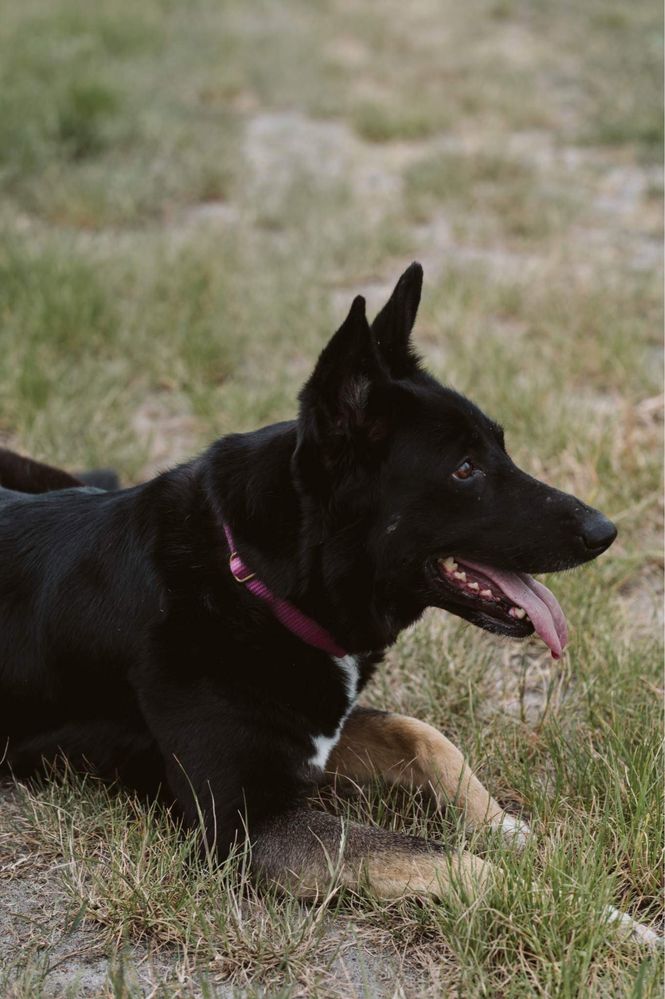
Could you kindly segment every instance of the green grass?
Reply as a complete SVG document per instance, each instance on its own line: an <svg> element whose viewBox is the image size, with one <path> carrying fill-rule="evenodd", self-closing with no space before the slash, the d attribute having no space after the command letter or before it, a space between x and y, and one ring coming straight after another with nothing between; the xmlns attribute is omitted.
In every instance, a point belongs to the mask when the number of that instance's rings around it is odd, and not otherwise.
<svg viewBox="0 0 665 999"><path fill-rule="evenodd" d="M104 995L139 997L151 962L159 997L228 995L285 997L370 995L374 980L390 996L660 996L663 961L622 940L601 916L608 902L647 922L662 921L662 651L656 622L661 573L661 176L660 14L652 2L475 0L470 5L326 2L230 3L111 0L101 8L78 0L29 0L8 6L0 21L0 431L8 444L69 468L112 464L127 483L191 455L216 436L292 416L299 387L354 294L366 290L374 307L409 260L422 255L426 268L425 299L415 335L434 374L468 394L505 425L509 450L526 469L604 509L620 526L619 540L601 561L552 581L572 626L567 659L553 667L537 643L507 644L433 611L401 638L366 695L367 702L424 718L462 746L485 783L503 803L529 816L536 838L521 857L481 834L469 844L503 867L504 882L478 904L377 904L359 891L307 905L249 886L240 855L221 868L201 862L167 816L77 779L7 794L0 815L0 878L19 928L0 975L0 991L12 999L78 993L74 978L56 979L68 952L109 957ZM325 801L343 815L456 843L463 833L454 808L438 815L420 796L373 787ZM263 146L250 143L253 130L286 120L310 129L304 149L277 129Z"/></svg>
<svg viewBox="0 0 665 999"><path fill-rule="evenodd" d="M560 180L558 185L535 168L518 160L480 151L475 153L436 153L427 155L411 167L406 176L406 197L408 208L415 221L424 221L443 207L453 223L459 239L469 235L485 243L500 241L504 244L517 241L540 244L549 238L560 236L579 210L574 196Z"/></svg>

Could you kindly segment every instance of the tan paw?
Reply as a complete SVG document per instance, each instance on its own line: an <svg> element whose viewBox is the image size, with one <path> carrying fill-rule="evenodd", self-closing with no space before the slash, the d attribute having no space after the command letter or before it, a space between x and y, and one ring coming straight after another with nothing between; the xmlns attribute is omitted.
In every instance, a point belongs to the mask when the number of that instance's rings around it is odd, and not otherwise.
<svg viewBox="0 0 665 999"><path fill-rule="evenodd" d="M530 826L523 820L504 812L503 812L491 819L491 825L495 830L499 831L508 844L516 849L521 850L526 846L528 840L532 835Z"/></svg>

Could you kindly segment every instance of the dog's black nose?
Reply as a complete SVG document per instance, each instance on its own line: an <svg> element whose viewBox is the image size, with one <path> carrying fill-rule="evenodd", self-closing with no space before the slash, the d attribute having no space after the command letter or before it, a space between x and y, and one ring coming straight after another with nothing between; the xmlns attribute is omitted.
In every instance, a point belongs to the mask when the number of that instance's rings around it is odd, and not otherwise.
<svg viewBox="0 0 665 999"><path fill-rule="evenodd" d="M587 549L597 555L606 550L613 542L617 535L617 530L614 524L599 511L591 511L585 517L581 526L581 537L584 544Z"/></svg>

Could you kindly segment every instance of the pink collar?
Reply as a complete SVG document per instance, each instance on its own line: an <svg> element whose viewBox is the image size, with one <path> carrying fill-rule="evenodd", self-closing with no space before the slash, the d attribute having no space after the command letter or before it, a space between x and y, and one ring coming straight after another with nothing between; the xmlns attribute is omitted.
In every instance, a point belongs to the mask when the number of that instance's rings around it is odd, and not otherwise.
<svg viewBox="0 0 665 999"><path fill-rule="evenodd" d="M275 617L291 632L306 643L336 657L346 656L345 650L341 649L327 631L289 602L274 595L264 583L256 578L254 573L246 566L236 549L229 526L225 522L223 525L230 552L229 565L232 576L239 584L244 584L251 593L267 603Z"/></svg>

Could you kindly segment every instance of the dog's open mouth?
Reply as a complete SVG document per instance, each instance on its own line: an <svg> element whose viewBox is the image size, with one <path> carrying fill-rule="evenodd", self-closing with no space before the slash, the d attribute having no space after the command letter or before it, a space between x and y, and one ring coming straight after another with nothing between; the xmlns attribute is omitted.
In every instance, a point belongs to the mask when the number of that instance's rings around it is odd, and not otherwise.
<svg viewBox="0 0 665 999"><path fill-rule="evenodd" d="M554 659L559 659L568 641L566 620L558 601L548 588L527 574L510 572L482 564L450 556L437 559L437 574L444 585L463 600L463 606L471 620L483 627L517 637L523 637L535 631L547 645Z"/></svg>

